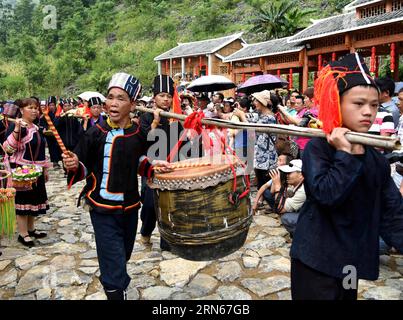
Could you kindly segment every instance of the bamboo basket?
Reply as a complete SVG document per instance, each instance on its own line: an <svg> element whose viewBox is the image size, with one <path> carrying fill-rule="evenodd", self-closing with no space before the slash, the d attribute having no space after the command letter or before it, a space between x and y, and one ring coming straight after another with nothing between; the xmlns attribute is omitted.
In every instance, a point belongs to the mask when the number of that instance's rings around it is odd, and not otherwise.
<svg viewBox="0 0 403 320"><path fill-rule="evenodd" d="M37 181L40 175L38 173L38 176L26 178L17 178L13 177L12 182L12 187L16 189L16 191L28 191L33 189L33 183L34 185Z"/></svg>

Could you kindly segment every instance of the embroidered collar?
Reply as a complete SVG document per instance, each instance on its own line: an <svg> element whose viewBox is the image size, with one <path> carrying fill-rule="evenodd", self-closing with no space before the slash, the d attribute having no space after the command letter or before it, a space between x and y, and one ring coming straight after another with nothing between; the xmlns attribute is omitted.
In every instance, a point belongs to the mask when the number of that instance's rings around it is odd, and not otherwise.
<svg viewBox="0 0 403 320"><path fill-rule="evenodd" d="M107 120L107 124L113 129L121 129L118 125L112 122L108 116ZM124 129L128 129L128 128L132 127L133 124L130 121L124 128Z"/></svg>

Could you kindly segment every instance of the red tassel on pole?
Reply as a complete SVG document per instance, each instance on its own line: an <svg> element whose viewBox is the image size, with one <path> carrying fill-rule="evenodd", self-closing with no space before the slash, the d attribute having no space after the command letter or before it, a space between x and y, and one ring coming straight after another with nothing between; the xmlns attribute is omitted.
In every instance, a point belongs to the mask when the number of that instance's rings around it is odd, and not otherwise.
<svg viewBox="0 0 403 320"><path fill-rule="evenodd" d="M332 60L333 62L336 61L336 54L334 51L332 54Z"/></svg>
<svg viewBox="0 0 403 320"><path fill-rule="evenodd" d="M280 69L279 68L277 71L277 75L280 79L281 73Z"/></svg>
<svg viewBox="0 0 403 320"><path fill-rule="evenodd" d="M395 71L395 43L392 43L390 47L391 47L391 51L390 56L391 54L390 65L390 69L393 74Z"/></svg>
<svg viewBox="0 0 403 320"><path fill-rule="evenodd" d="M376 48L374 45L371 49L371 53L370 66L370 72L372 76L375 73L376 69Z"/></svg>
<svg viewBox="0 0 403 320"><path fill-rule="evenodd" d="M242 82L245 82L246 78L246 76L244 72L242 75Z"/></svg>

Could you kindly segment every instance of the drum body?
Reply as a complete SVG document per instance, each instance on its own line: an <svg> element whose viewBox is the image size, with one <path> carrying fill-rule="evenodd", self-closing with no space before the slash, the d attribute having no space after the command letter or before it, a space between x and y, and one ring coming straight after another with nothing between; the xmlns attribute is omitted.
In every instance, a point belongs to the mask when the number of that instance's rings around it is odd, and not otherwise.
<svg viewBox="0 0 403 320"><path fill-rule="evenodd" d="M217 259L232 253L240 248L245 242L252 218L249 195L237 201L236 197L245 191L246 183L242 167L236 163L232 168L229 163L209 164L208 158L184 160L175 164L180 167L170 173L164 174L156 174L150 187L154 189L155 197L155 205L160 235L170 244L172 252L185 259L197 261L204 261ZM236 191L234 196L234 169L236 173Z"/></svg>

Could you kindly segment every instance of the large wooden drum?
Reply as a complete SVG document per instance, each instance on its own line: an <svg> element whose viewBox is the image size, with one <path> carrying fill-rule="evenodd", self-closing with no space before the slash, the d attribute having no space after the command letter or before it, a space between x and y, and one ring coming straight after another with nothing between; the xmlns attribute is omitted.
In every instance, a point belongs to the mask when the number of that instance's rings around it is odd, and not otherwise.
<svg viewBox="0 0 403 320"><path fill-rule="evenodd" d="M158 224L161 236L170 244L172 252L185 259L197 261L213 260L223 257L236 251L244 244L252 218L249 195L244 196L241 200L236 199L247 189L243 167L231 156L231 162L237 162L232 165L224 157L219 161L212 161L208 158L193 159L177 162L173 172L155 175L150 187L154 189ZM234 193L234 169L236 173L236 190Z"/></svg>

